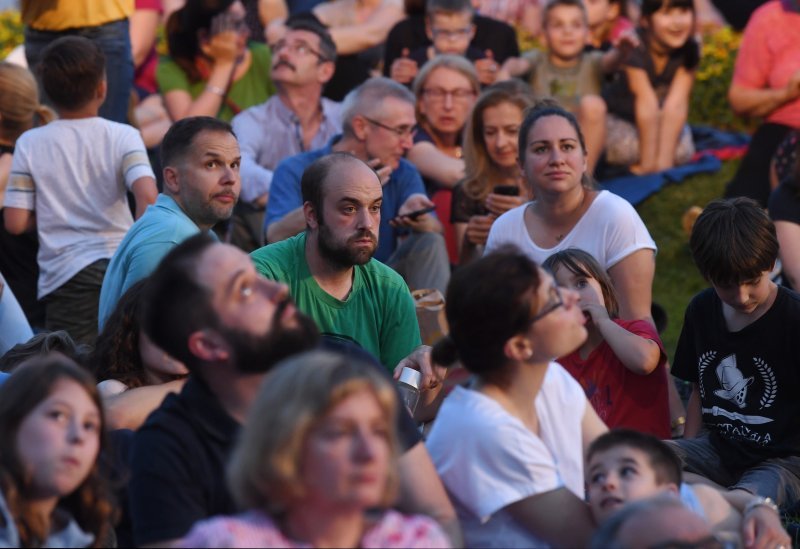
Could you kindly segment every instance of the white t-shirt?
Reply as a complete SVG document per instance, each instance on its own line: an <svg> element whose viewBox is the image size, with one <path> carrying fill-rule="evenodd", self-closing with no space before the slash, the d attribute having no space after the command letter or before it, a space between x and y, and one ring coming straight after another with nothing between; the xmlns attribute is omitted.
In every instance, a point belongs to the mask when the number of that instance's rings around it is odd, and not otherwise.
<svg viewBox="0 0 800 549"><path fill-rule="evenodd" d="M458 387L445 399L426 443L437 470L458 512L467 547L540 547L548 545L517 524L503 508L533 495L565 487L584 500L583 448L581 424L587 404L583 389L561 366L554 362L549 365L541 390L534 400L540 427L539 436L530 431L519 419L509 414L494 400L476 391Z"/></svg>
<svg viewBox="0 0 800 549"><path fill-rule="evenodd" d="M528 204L517 207L500 216L492 225L485 249L486 254L505 244L514 244L533 260L540 264L552 254L568 248L579 248L589 253L607 270L626 257L641 249L649 249L656 250L656 245L638 214L631 204L624 199L607 191L601 191L572 230L554 248L542 248L532 240L524 221L524 215Z"/></svg>
<svg viewBox="0 0 800 549"><path fill-rule="evenodd" d="M145 176L154 177L140 133L132 127L97 117L82 119L56 120L44 126L27 131L17 140L4 206L35 211L40 247L38 257L40 272L37 295L42 298L58 288L87 266L100 259L110 258L133 222L126 194L136 180Z"/></svg>

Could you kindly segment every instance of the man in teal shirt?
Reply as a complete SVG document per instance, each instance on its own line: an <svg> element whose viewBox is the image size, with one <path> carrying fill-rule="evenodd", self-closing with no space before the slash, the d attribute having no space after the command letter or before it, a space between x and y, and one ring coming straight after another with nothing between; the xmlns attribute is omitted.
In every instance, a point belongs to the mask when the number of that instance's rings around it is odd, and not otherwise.
<svg viewBox="0 0 800 549"><path fill-rule="evenodd" d="M403 278L390 268L372 258L377 245L382 197L382 187L377 174L362 161L347 153L335 153L319 159L306 169L302 177L303 210L307 226L305 232L280 242L263 247L251 254L257 270L266 277L286 283L299 309L316 321L322 333L354 341L378 357L383 365L392 369L419 346L421 341L413 300Z"/></svg>
<svg viewBox="0 0 800 549"><path fill-rule="evenodd" d="M100 297L98 318L100 330L125 291L137 281L149 275L168 251L181 242L200 231L207 231L218 222L229 218L238 199L240 188L239 166L241 158L237 139L228 123L209 117L191 117L176 122L165 135L161 149L165 190L128 231L111 260L103 281Z"/></svg>

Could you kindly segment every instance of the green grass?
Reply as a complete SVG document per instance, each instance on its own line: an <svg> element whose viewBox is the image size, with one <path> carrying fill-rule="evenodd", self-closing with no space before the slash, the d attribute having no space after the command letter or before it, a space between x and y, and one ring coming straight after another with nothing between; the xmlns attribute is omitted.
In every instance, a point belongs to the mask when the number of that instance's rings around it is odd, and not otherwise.
<svg viewBox="0 0 800 549"><path fill-rule="evenodd" d="M695 176L676 184L670 184L638 206L637 209L658 246L656 269L652 299L666 309L668 316L668 325L662 337L669 358L673 359L675 349L682 325L685 308L693 295L707 286L694 265L688 247L688 237L681 227L681 219L685 211L692 205L703 207L711 200L721 197L726 183L732 178L738 165L738 161L724 162L722 169L716 173Z"/></svg>

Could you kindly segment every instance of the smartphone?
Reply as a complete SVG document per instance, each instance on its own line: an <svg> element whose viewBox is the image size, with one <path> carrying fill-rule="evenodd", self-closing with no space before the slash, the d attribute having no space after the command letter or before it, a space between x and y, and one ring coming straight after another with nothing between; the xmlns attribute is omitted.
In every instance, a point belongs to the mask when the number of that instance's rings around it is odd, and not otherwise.
<svg viewBox="0 0 800 549"><path fill-rule="evenodd" d="M493 189L493 193L496 194L510 196L519 196L519 187L515 185L496 185Z"/></svg>
<svg viewBox="0 0 800 549"><path fill-rule="evenodd" d="M429 207L423 208L397 217L406 217L412 220L416 220L419 217L427 213L433 212L435 210L435 206L431 206Z"/></svg>

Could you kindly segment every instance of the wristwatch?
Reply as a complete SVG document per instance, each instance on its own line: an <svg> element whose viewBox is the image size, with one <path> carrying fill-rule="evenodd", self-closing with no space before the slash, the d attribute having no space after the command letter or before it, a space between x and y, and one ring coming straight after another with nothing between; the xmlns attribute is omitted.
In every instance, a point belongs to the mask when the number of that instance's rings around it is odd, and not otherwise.
<svg viewBox="0 0 800 549"><path fill-rule="evenodd" d="M741 516L746 516L750 512L757 507L762 506L766 507L773 510L776 513L780 514L779 508L775 502L771 498L767 497L756 497L747 503Z"/></svg>

